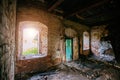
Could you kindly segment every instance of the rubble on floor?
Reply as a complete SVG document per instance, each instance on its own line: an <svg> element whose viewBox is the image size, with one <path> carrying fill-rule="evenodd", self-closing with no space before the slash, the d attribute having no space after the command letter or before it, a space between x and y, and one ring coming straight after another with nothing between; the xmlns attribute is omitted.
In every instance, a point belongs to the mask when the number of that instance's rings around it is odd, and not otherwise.
<svg viewBox="0 0 120 80"><path fill-rule="evenodd" d="M18 80L120 80L120 70L110 66L109 68L106 64L102 63L93 62L88 60L84 61L82 60L78 60L76 61L66 62L59 65L55 66L55 69L45 72L41 73L34 74L30 76L30 75L25 79L15 79ZM56 68L57 66L57 70Z"/></svg>

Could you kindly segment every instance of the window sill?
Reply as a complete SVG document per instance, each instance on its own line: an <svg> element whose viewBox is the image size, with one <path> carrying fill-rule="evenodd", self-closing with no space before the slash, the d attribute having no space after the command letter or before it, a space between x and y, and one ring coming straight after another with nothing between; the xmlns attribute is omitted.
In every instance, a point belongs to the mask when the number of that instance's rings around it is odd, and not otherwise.
<svg viewBox="0 0 120 80"><path fill-rule="evenodd" d="M33 54L29 55L21 56L20 59L21 60L33 59L46 57L48 55L46 54L38 54L32 55Z"/></svg>

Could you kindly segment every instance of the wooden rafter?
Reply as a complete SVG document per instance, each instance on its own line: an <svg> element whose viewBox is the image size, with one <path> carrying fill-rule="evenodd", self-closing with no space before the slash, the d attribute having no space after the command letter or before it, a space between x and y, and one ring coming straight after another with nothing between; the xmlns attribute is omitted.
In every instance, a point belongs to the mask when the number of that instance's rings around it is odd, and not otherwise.
<svg viewBox="0 0 120 80"><path fill-rule="evenodd" d="M51 11L61 4L64 0L58 0L47 10L50 11Z"/></svg>
<svg viewBox="0 0 120 80"><path fill-rule="evenodd" d="M76 14L81 13L88 10L99 6L102 5L107 2L111 0L104 0L99 2L98 2L94 4L88 6L84 8L71 13L69 13L65 16L69 17L67 16L72 16Z"/></svg>
<svg viewBox="0 0 120 80"><path fill-rule="evenodd" d="M76 13L76 17L82 20L85 20L85 18L77 14Z"/></svg>

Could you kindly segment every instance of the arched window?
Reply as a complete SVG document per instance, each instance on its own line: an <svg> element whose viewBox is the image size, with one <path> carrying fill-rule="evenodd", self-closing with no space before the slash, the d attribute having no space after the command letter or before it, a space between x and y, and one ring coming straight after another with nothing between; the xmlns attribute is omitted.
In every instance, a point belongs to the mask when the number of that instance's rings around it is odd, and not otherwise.
<svg viewBox="0 0 120 80"><path fill-rule="evenodd" d="M90 37L89 39L89 34L86 30L84 33L83 31L83 54L87 55L88 53L89 55L90 43L89 45L90 41L89 43L90 39L89 41Z"/></svg>
<svg viewBox="0 0 120 80"><path fill-rule="evenodd" d="M19 49L19 53L18 57L21 59L25 59L38 58L43 57L47 55L48 47L47 49L48 45L48 41L47 37L48 33L48 29L47 26L39 22L27 21L22 21L24 22L20 22L19 25L19 47L18 51Z"/></svg>

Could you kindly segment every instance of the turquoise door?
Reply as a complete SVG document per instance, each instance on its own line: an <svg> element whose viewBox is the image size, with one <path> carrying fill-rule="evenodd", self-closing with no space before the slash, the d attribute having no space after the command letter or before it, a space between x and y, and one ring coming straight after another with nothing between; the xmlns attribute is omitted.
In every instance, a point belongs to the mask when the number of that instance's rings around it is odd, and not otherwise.
<svg viewBox="0 0 120 80"><path fill-rule="evenodd" d="M71 61L72 59L72 39L66 39L66 61Z"/></svg>

